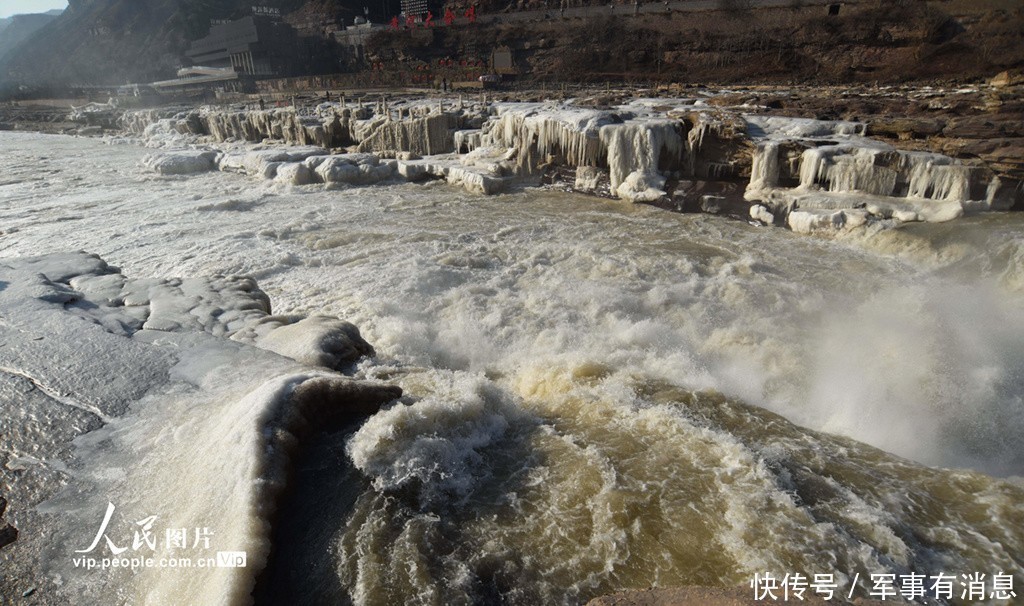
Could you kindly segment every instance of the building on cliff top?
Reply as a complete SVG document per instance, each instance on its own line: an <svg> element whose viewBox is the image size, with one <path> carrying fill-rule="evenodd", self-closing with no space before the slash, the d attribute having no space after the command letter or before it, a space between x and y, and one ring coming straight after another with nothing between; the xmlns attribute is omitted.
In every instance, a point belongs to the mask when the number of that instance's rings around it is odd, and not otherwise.
<svg viewBox="0 0 1024 606"><path fill-rule="evenodd" d="M271 77L295 75L303 71L304 45L293 27L274 16L253 14L237 20L213 25L207 37L194 41L186 54L193 64L217 68L229 68L243 75L257 77Z"/></svg>

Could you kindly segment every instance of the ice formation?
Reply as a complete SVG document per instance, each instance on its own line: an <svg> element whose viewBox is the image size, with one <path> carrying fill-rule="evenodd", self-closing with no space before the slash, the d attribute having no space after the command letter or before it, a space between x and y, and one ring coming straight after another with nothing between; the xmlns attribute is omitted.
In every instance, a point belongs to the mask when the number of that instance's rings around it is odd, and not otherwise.
<svg viewBox="0 0 1024 606"><path fill-rule="evenodd" d="M504 191L514 179L506 174L505 150L496 150L492 148L480 148L465 158L451 157L434 157L427 159L397 161L397 174L407 181L415 182L433 178L442 179L451 184L462 188L473 193L489 195Z"/></svg>
<svg viewBox="0 0 1024 606"><path fill-rule="evenodd" d="M468 153L483 145L482 129L466 129L454 131L454 151L458 153Z"/></svg>
<svg viewBox="0 0 1024 606"><path fill-rule="evenodd" d="M605 176L603 171L596 167L588 166L580 166L576 169L574 185L575 189L582 192L594 192L599 189L602 179Z"/></svg>
<svg viewBox="0 0 1024 606"><path fill-rule="evenodd" d="M755 204L750 207L749 214L751 218L766 225L770 225L774 224L775 218L771 211L765 206L759 204Z"/></svg>
<svg viewBox="0 0 1024 606"><path fill-rule="evenodd" d="M243 142L259 143L269 140L294 145L310 145L334 149L357 144L361 152L409 151L419 154L439 154L453 151L454 133L461 129L479 127L482 120L479 107L450 107L446 110L435 105L413 104L406 108L399 107L397 119L387 105L378 103L377 107L360 105L352 107L342 104L323 104L309 114L292 108L229 110L210 108L194 110L145 110L126 112L120 118L121 128L134 135L178 141L182 135L205 138L215 142Z"/></svg>
<svg viewBox="0 0 1024 606"><path fill-rule="evenodd" d="M761 191L776 187L779 176L779 145L777 141L765 141L753 157L750 180L748 186L748 190Z"/></svg>
<svg viewBox="0 0 1024 606"><path fill-rule="evenodd" d="M195 150L193 151L174 151L152 154L141 160L144 166L162 175L182 175L210 171L216 169L218 152L206 150Z"/></svg>
<svg viewBox="0 0 1024 606"><path fill-rule="evenodd" d="M290 460L304 435L335 422L340 416L369 414L400 395L399 388L352 380L311 365L340 369L373 352L352 325L330 317L272 317L268 300L251 279L228 277L173 279L130 279L91 254L69 253L0 261L0 302L13 325L0 325L5 347L0 356L0 367L5 376L22 377L70 412L38 408L40 414L71 417L73 410L102 422L80 425L80 431L93 431L78 440L75 470L35 496L44 496L66 482L70 486L40 508L44 518L18 543L24 558L33 553L48 563L49 573L62 576L61 599L98 603L115 594L135 603L246 603L266 557L277 495L288 480ZM107 533L117 545L130 541L133 521L156 514L162 527L213 528L215 549L248 552L246 568L197 568L182 576L160 569L90 571L73 567L71 558L90 542L110 502L118 509ZM71 437L57 432L37 439L33 446L42 458L57 457ZM175 555L161 540L152 557ZM112 557L103 546L90 556Z"/></svg>
<svg viewBox="0 0 1024 606"><path fill-rule="evenodd" d="M746 182L745 200L764 207L784 225L791 210L867 210L868 222L948 221L970 212L1007 209L1014 202L1014 192L987 167L935 153L902 150L867 137L864 123L742 114L685 100L657 102L639 99L613 108L593 109L566 103L503 103L469 107L419 102L368 105L323 104L310 114L290 108L254 111L199 110L168 115L157 112L128 112L122 119L125 128L169 149L147 159L143 164L162 175L207 171L211 160L222 170L238 171L295 186L323 183L366 185L397 178L411 181L438 178L476 193L491 194L506 190L516 177L531 182L550 167L564 166L578 171L573 186L582 191L607 193L631 202L665 203L673 200L680 182ZM699 192L700 207L716 213L739 202L721 191ZM182 148L206 141L220 145L220 153ZM281 147L273 142L302 146L297 148ZM806 216L791 223L806 226Z"/></svg>
<svg viewBox="0 0 1024 606"><path fill-rule="evenodd" d="M680 123L671 121L638 121L603 126L600 130L600 138L607 151L607 163L609 167L611 187L621 198L636 202L653 202L666 194L662 189L665 179L659 171L659 164L664 154L672 164L676 164L683 149L683 140L679 133Z"/></svg>
<svg viewBox="0 0 1024 606"><path fill-rule="evenodd" d="M513 105L499 107L499 116L496 121L486 124L485 131L493 145L517 149L520 166L529 172L550 156L561 158L565 164L572 166L607 166L607 150L600 135L601 127L622 119L612 113L597 110L561 109L539 105L527 104L521 107Z"/></svg>
<svg viewBox="0 0 1024 606"><path fill-rule="evenodd" d="M448 114L434 114L428 116L404 120L392 120L388 117L379 119L361 127L358 137L359 142L359 151L365 152L387 150L407 151L421 155L430 155L448 153L454 150L454 134L458 129L461 121L459 116Z"/></svg>
<svg viewBox="0 0 1024 606"><path fill-rule="evenodd" d="M918 221L939 222L952 220L968 212L986 209L999 210L1008 208L1005 197L999 198L1000 180L989 169L935 153L899 150L887 144L862 137L863 127L850 123L747 116L751 135L761 138L752 162L751 177L745 196L747 200L769 206L776 214L785 215L798 210L807 211L786 222L797 232L819 231L827 224L833 229L861 225L863 215L870 221L893 219L902 222ZM847 211L839 214L819 211ZM844 217L858 217L849 223Z"/></svg>
<svg viewBox="0 0 1024 606"><path fill-rule="evenodd" d="M361 154L346 154L326 156L315 156L306 159L305 163L315 176L313 182L360 184L371 184L391 178L395 173L396 161L389 161L381 162L380 158L375 155L367 153Z"/></svg>
<svg viewBox="0 0 1024 606"><path fill-rule="evenodd" d="M254 343L260 347L269 350L307 365L324 367L335 370L342 370L351 365L364 356L374 356L374 349L361 336L358 329L352 324L335 318L323 316L313 316L292 322L272 317L262 320L260 329L267 324L278 325L255 339Z"/></svg>
<svg viewBox="0 0 1024 606"><path fill-rule="evenodd" d="M747 146L741 120L719 111L696 111L693 106L682 106L667 112L670 117L666 119L664 108L652 109L643 103L633 103L611 110L586 109L570 105L500 104L498 118L484 125L483 143L514 149L520 174L531 174L548 165L599 168L608 171L611 193L622 199L635 202L655 202L669 195L663 188L669 178L729 179L741 174ZM592 191L594 180L588 177L580 182Z"/></svg>
<svg viewBox="0 0 1024 606"><path fill-rule="evenodd" d="M794 232L808 234L817 231L838 231L846 225L846 216L842 210L795 210L788 213L787 223Z"/></svg>
<svg viewBox="0 0 1024 606"><path fill-rule="evenodd" d="M275 178L277 168L280 164L301 162L311 157L323 155L327 153L323 148L313 147L269 147L271 148L243 149L239 151L228 151L218 156L218 168L225 172L239 172L249 175L261 176L268 179Z"/></svg>

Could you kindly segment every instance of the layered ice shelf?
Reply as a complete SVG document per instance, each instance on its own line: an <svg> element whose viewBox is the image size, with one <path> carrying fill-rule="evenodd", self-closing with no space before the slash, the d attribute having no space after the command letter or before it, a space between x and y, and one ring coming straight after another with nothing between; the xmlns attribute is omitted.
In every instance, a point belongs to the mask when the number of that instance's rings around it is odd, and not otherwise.
<svg viewBox="0 0 1024 606"><path fill-rule="evenodd" d="M1020 184L977 160L958 159L932 152L907 150L867 137L867 123L748 114L750 107L722 108L691 100L637 100L610 107L585 107L574 101L517 103L389 102L383 99L375 105L324 104L305 114L290 108L253 111L197 110L167 117L155 112L129 113L122 119L125 129L166 150L146 158L145 165L164 175L195 173L215 168L255 175L289 185L330 184L367 185L390 180L442 179L480 194L504 192L515 182L533 183L567 169L566 185L580 191L601 193L629 201L723 212L724 207L760 223L787 225L798 232L835 232L870 224L891 225L915 221L942 222L978 211L1009 209L1021 199Z"/></svg>

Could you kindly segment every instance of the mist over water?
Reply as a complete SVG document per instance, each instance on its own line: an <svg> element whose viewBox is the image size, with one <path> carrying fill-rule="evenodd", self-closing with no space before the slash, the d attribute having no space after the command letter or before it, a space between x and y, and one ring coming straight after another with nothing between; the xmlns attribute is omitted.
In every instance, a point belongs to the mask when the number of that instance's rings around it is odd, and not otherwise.
<svg viewBox="0 0 1024 606"><path fill-rule="evenodd" d="M86 140L4 134L0 163L9 167L0 179L0 257L82 248L139 277L251 274L272 299L276 313L327 313L356 323L379 356L359 366L358 376L398 382L411 401L377 414L337 446L370 482L348 511L325 509L311 522L334 530L327 558L355 604L422 603L573 603L623 587L744 584L755 571L854 572L1024 572L1024 514L1020 489L959 467L1001 476L1024 476L1024 218L1002 214L826 240L704 215L681 215L641 206L537 189L483 199L436 183L325 191L317 186L292 188L219 173L172 179L144 175L136 165L143 151Z"/></svg>

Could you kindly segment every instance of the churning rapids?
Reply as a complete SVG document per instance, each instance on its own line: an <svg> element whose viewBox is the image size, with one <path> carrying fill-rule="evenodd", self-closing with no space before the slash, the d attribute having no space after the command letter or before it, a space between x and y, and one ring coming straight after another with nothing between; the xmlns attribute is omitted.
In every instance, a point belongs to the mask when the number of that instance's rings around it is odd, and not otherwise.
<svg viewBox="0 0 1024 606"><path fill-rule="evenodd" d="M66 470L67 488L20 523L53 530L38 565L82 600L169 604L246 603L255 585L260 602L377 604L576 604L620 588L746 585L755 572L837 573L840 580L873 573L1007 573L1024 586L1024 238L1024 215L999 213L883 231L859 230L828 240L707 215L686 215L539 188L484 198L438 182L330 190L318 185L297 187L221 173L165 178L138 169L145 150L88 139L1 133L0 149L0 295L16 300L19 276L41 274L30 311L0 306L3 381L58 385L45 393L103 418L103 426L77 440ZM284 492L274 490L289 459L275 449L269 417L286 415L288 385L325 374L227 338L196 341L96 319L96 309L75 308L75 321L53 320L24 351L50 343L61 358L33 375L29 354L12 350L17 334L43 330L33 318L53 318L56 282L85 272L96 290L99 279L186 279L180 290L199 302L226 280L244 297L259 291L222 277L190 293L187 279L251 275L279 314L330 315L354 323L377 353L354 367L354 378L400 385L405 395L359 425L302 434L302 449L285 449L294 468ZM213 531L217 550L247 550L247 569L76 571L71 557L91 542L109 501L118 507L108 537L129 544L135 521L156 514L157 527L205 527ZM35 461L27 444L22 457L7 461L4 483L60 461ZM17 259L80 250L99 256L117 271L84 254L51 257L26 270ZM32 440L60 440L63 420L56 412ZM152 298L149 314L164 313L160 298ZM102 402L117 400L126 410L107 411Z"/></svg>

